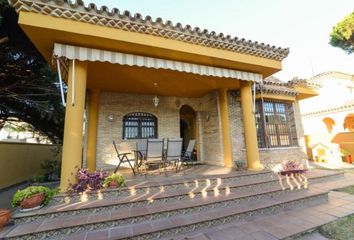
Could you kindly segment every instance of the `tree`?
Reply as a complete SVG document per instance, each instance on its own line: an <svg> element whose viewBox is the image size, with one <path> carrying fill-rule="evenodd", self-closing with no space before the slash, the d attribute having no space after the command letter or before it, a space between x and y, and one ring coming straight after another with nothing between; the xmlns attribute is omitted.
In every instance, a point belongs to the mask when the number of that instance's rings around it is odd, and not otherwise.
<svg viewBox="0 0 354 240"><path fill-rule="evenodd" d="M335 47L338 47L342 49L349 54L353 53L354 51L354 12L353 12L347 16L340 22L334 27L330 35L330 44Z"/></svg>
<svg viewBox="0 0 354 240"><path fill-rule="evenodd" d="M0 0L0 101L0 129L6 121L21 121L26 122L32 125L34 129L49 137L53 142L61 142L63 134L64 110L61 104L60 95L57 82L57 76L52 70L35 47L22 30L17 23L18 16L12 7L8 5L7 0Z"/></svg>

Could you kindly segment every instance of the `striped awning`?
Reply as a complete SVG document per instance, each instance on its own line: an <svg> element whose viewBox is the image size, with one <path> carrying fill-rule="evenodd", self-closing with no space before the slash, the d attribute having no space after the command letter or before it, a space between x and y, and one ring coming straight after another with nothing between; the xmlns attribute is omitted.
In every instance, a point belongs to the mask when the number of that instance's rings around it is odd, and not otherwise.
<svg viewBox="0 0 354 240"><path fill-rule="evenodd" d="M117 52L81 47L55 43L53 56L57 58L64 57L71 60L90 61L108 62L114 64L160 69L164 69L200 75L224 78L232 78L240 80L259 82L262 80L262 75L254 73L229 69L196 64L170 60L136 55Z"/></svg>

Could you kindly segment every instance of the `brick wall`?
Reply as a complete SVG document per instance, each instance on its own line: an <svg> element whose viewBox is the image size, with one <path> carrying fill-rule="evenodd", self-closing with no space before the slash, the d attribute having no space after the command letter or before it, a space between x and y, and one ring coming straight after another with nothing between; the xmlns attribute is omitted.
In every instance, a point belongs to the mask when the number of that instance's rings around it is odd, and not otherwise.
<svg viewBox="0 0 354 240"><path fill-rule="evenodd" d="M300 113L298 103L294 101L293 105L295 120L297 134L299 145L298 147L274 148L264 149L260 149L260 160L264 167L269 168L273 165L278 163L284 160L296 160L307 159L302 126ZM232 145L233 158L234 162L237 161L246 162L246 154L244 140L244 135L242 119L242 112L241 105L240 101L235 98L230 92L229 95L229 117L231 133Z"/></svg>
<svg viewBox="0 0 354 240"><path fill-rule="evenodd" d="M209 164L222 165L223 161L220 137L219 115L218 111L217 94L214 92L201 98L160 97L160 102L158 107L154 107L152 101L153 96L149 95L143 95L125 94L109 92L102 92L100 98L100 102L98 126L97 153L97 169L111 169L115 167L117 163L115 152L112 143L113 140L118 141L122 141L122 119L125 114L133 112L147 112L155 115L158 119L158 138L173 138L180 137L179 108L184 105L188 105L196 111L197 133L197 145L199 160ZM114 121L107 121L108 115L114 115Z"/></svg>
<svg viewBox="0 0 354 240"><path fill-rule="evenodd" d="M158 107L154 107L152 101L153 96L149 95L140 95L105 92L101 93L100 102L97 147L97 169L111 169L116 166L117 161L112 143L113 140L122 141L122 119L125 114L133 112L147 112L155 115L158 119L158 130L159 138L180 137L179 110L183 105L188 105L194 109L196 113L197 148L199 161L214 165L223 165L223 155L220 116L218 102L218 93L215 91L201 98L160 97L160 102ZM296 101L293 105L295 116L296 128L299 141L299 147L263 149L260 149L260 156L262 164L267 167L286 159L291 160L306 158L302 127L298 103ZM233 160L238 161L246 162L246 155L244 141L244 135L242 119L242 111L240 101L238 100L229 93L229 116L232 146ZM114 121L107 121L108 115L114 115Z"/></svg>
<svg viewBox="0 0 354 240"><path fill-rule="evenodd" d="M236 161L246 162L246 154L244 150L245 149L244 136L244 132L242 118L242 113L241 102L237 100L236 99L233 95L229 93L228 97L229 109L229 119L231 135L232 147L233 159L234 163Z"/></svg>

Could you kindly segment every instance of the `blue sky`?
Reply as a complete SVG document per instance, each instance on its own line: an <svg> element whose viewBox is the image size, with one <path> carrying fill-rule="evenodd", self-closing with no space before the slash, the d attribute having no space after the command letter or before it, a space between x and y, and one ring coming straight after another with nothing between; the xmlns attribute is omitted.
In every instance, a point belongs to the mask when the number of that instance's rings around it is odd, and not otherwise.
<svg viewBox="0 0 354 240"><path fill-rule="evenodd" d="M275 75L283 80L288 80L296 76L304 78L326 71L340 71L354 74L354 54L349 55L340 49L329 46L329 35L333 26L354 10L354 0L349 0L92 0L97 6L105 5L110 8L115 7L121 11L128 10L132 13L139 12L145 16L149 15L155 18L160 17L164 20L171 20L174 24L178 22L211 31L219 32L240 38L244 38L277 46L278 47L290 47L290 54L283 62L283 70Z"/></svg>

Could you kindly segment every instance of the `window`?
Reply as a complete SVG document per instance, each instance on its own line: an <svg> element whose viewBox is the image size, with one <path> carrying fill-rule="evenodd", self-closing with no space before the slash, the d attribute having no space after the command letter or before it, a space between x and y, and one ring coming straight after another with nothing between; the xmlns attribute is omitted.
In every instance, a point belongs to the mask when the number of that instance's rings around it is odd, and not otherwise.
<svg viewBox="0 0 354 240"><path fill-rule="evenodd" d="M279 102L273 101L266 100L262 101L256 101L256 124L257 132L258 146L262 148L280 147L289 146L297 146L297 138L295 122L294 114L292 104L288 103Z"/></svg>
<svg viewBox="0 0 354 240"><path fill-rule="evenodd" d="M157 138L157 118L153 115L148 113L140 112L136 112L134 113L130 113L124 116L123 119L123 139L136 139L153 138Z"/></svg>

